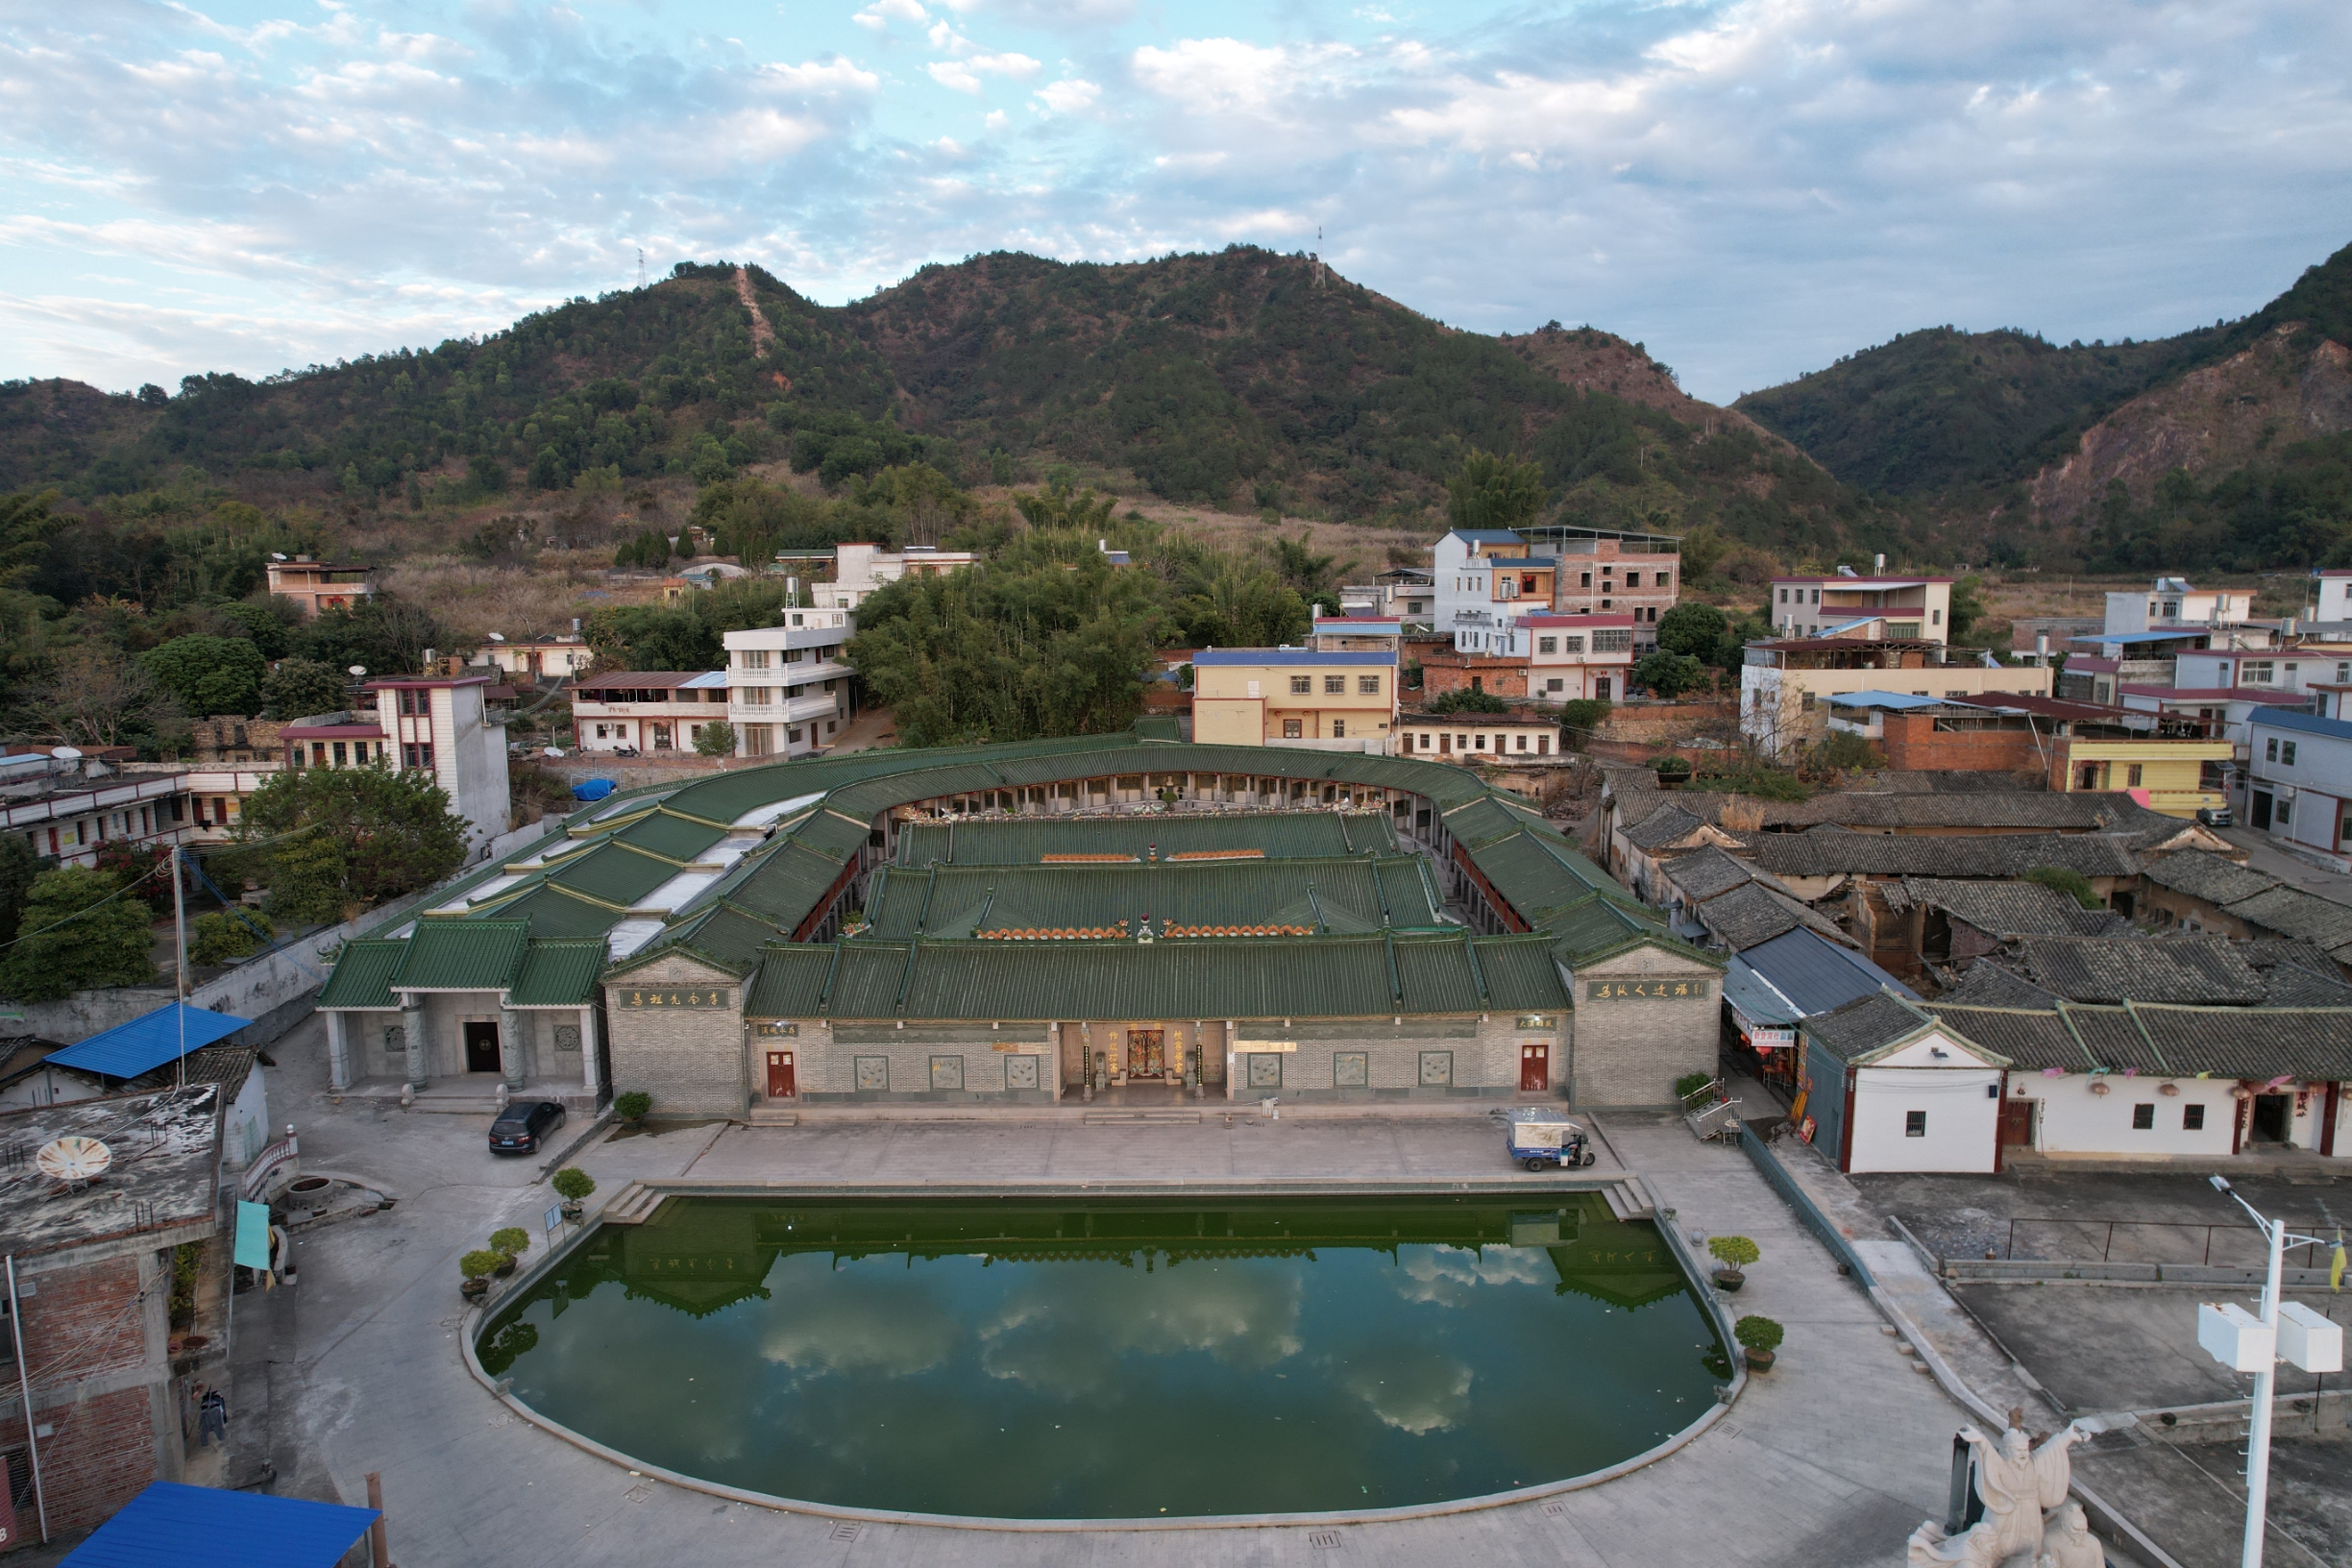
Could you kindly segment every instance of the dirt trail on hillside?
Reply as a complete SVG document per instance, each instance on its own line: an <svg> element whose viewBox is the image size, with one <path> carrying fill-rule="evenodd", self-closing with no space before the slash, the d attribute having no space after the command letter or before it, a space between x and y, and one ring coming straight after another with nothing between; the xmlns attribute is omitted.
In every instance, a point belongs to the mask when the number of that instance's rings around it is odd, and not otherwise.
<svg viewBox="0 0 2352 1568"><path fill-rule="evenodd" d="M766 358L776 335L758 304L747 269L739 264L734 271L734 285L738 296L750 317L755 358Z"/></svg>

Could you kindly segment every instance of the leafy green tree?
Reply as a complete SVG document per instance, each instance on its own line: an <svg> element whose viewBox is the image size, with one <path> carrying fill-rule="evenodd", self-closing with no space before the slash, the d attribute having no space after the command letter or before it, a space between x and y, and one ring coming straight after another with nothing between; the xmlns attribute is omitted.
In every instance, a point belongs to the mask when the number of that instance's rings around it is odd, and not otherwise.
<svg viewBox="0 0 2352 1568"><path fill-rule="evenodd" d="M449 647L449 634L427 608L388 593L380 593L351 607L330 607L305 625L295 639L294 654L341 670L356 664L378 676L416 673L421 668L425 649Z"/></svg>
<svg viewBox="0 0 2352 1568"><path fill-rule="evenodd" d="M920 746L1115 731L1127 727L1141 705L1141 680L1167 619L1161 605L1162 580L1148 572L1114 567L1097 548L1094 530L1038 528L1004 549L986 573L906 578L886 586L865 603L847 653L876 702L892 708L904 743Z"/></svg>
<svg viewBox="0 0 2352 1568"><path fill-rule="evenodd" d="M1188 641L1196 646L1225 648L1273 647L1302 643L1311 628L1312 610L1299 593L1264 569L1250 570L1228 559L1213 576L1191 578L1190 591L1175 607Z"/></svg>
<svg viewBox="0 0 2352 1568"><path fill-rule="evenodd" d="M494 457L484 453L477 453L469 459L467 469L467 482L482 495L495 495L503 491L507 483L508 474L505 466Z"/></svg>
<svg viewBox="0 0 2352 1568"><path fill-rule="evenodd" d="M269 886L271 910L285 921L329 923L430 885L457 870L465 860L468 823L452 810L448 795L428 773L373 769L295 769L269 776L248 799L235 837L242 847L231 851L241 870Z"/></svg>
<svg viewBox="0 0 2352 1568"><path fill-rule="evenodd" d="M720 667L723 649L718 635L692 609L628 604L592 612L586 619L582 631L601 669L636 671L704 671Z"/></svg>
<svg viewBox="0 0 2352 1568"><path fill-rule="evenodd" d="M139 658L153 675L195 716L251 716L258 710L265 663L260 651L251 640L194 635L177 638L149 650Z"/></svg>
<svg viewBox="0 0 2352 1568"><path fill-rule="evenodd" d="M1985 606L1981 596L1982 578L1970 574L1951 585L1948 617L1948 638L1952 645L1967 643L1969 631L1985 616Z"/></svg>
<svg viewBox="0 0 2352 1568"><path fill-rule="evenodd" d="M1660 698L1671 700L1704 684L1707 678L1705 668L1697 657L1661 650L1646 656L1636 664L1633 674L1636 681Z"/></svg>
<svg viewBox="0 0 2352 1568"><path fill-rule="evenodd" d="M23 837L15 833L0 834L0 936L13 936L17 929L31 886L43 870L42 859Z"/></svg>
<svg viewBox="0 0 2352 1568"><path fill-rule="evenodd" d="M696 751L704 757L725 757L733 755L737 745L737 733L730 723L723 720L703 723L695 737L693 744Z"/></svg>
<svg viewBox="0 0 2352 1568"><path fill-rule="evenodd" d="M1428 712L1437 714L1469 713L1498 714L1508 712L1511 704L1495 693L1463 688L1446 692L1426 704Z"/></svg>
<svg viewBox="0 0 2352 1568"><path fill-rule="evenodd" d="M1548 502L1540 465L1472 448L1448 484L1448 516L1451 527L1460 529L1514 529L1533 523Z"/></svg>
<svg viewBox="0 0 2352 1568"><path fill-rule="evenodd" d="M126 895L121 879L112 873L74 866L42 872L30 886L16 930L16 939L0 963L0 987L20 1003L54 1000L83 990L147 984L155 975L150 910L136 894Z"/></svg>
<svg viewBox="0 0 2352 1568"><path fill-rule="evenodd" d="M1606 719L1613 705L1607 701L1595 698L1576 698L1560 704L1559 716L1566 744L1580 749L1591 739L1591 732Z"/></svg>
<svg viewBox="0 0 2352 1568"><path fill-rule="evenodd" d="M286 658L261 681L260 692L268 716L282 721L337 711L347 707L346 674L333 667L309 659Z"/></svg>
<svg viewBox="0 0 2352 1568"><path fill-rule="evenodd" d="M1711 663L1717 661L1727 623L1721 611L1703 602L1682 601L1664 612L1657 624L1657 642L1660 649Z"/></svg>
<svg viewBox="0 0 2352 1568"><path fill-rule="evenodd" d="M280 597L266 602L239 602L217 606L220 616L242 628L265 660L274 661L284 657L290 649L293 633L301 619L300 610L292 600Z"/></svg>
<svg viewBox="0 0 2352 1568"><path fill-rule="evenodd" d="M275 928L265 917L253 910L225 911L209 911L194 919L188 958L192 964L209 966L234 963L250 957L275 936Z"/></svg>

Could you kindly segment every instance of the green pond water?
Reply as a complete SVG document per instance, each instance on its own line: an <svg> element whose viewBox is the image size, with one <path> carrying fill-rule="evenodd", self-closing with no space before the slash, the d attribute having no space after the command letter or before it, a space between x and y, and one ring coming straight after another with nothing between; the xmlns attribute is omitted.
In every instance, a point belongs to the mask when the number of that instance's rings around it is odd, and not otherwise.
<svg viewBox="0 0 2352 1568"><path fill-rule="evenodd" d="M497 1314L480 1346L484 1364L538 1411L627 1454L692 1476L792 1498L872 1508L1017 1518L1104 1518L1336 1510L1427 1504L1565 1479L1627 1459L1691 1423L1706 1409L1723 1367L1714 1332L1653 1226L1618 1222L1596 1195L1561 1195L1541 1202L1410 1198L1259 1204L1075 1202L779 1205L728 1199L671 1200L648 1225L602 1229L555 1274Z"/></svg>

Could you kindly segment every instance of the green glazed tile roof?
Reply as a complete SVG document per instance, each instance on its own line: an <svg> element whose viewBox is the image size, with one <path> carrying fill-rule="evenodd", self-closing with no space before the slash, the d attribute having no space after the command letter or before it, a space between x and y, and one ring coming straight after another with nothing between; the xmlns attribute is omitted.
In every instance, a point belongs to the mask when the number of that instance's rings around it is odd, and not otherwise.
<svg viewBox="0 0 2352 1568"><path fill-rule="evenodd" d="M723 831L665 812L658 812L617 833L618 839L638 848L678 864L690 862L725 837Z"/></svg>
<svg viewBox="0 0 2352 1568"><path fill-rule="evenodd" d="M624 911L677 873L677 865L614 843L572 856L564 868L551 876L552 884Z"/></svg>
<svg viewBox="0 0 2352 1568"><path fill-rule="evenodd" d="M609 930L619 918L617 913L603 905L574 896L554 886L543 886L511 902L499 906L496 913L502 918L527 921L534 938L556 938L600 936Z"/></svg>
<svg viewBox="0 0 2352 1568"><path fill-rule="evenodd" d="M383 940L356 940L346 944L315 1004L321 1008L391 1008L399 1005L388 985L409 949L406 941Z"/></svg>
<svg viewBox="0 0 2352 1568"><path fill-rule="evenodd" d="M406 945L407 950L391 983L397 990L504 990L522 967L530 929L527 920L441 919L420 920Z"/></svg>
<svg viewBox="0 0 2352 1568"><path fill-rule="evenodd" d="M528 943L522 968L509 990L508 1000L517 1007L584 1005L592 1000L605 962L605 942L600 938L534 940Z"/></svg>
<svg viewBox="0 0 2352 1568"><path fill-rule="evenodd" d="M795 1018L820 1017L826 981L833 970L836 949L834 945L774 944L766 948L758 975L746 999L746 1017L761 1018Z"/></svg>
<svg viewBox="0 0 2352 1568"><path fill-rule="evenodd" d="M1369 852L1395 853L1398 840L1385 813L1339 814L1322 811L1217 817L1170 815L1096 819L981 819L957 822L910 824L899 833L895 859L906 867L951 861L956 866L1038 865L1044 854L1129 854L1141 861L1155 847L1163 860L1183 852L1257 849L1269 859L1335 857Z"/></svg>
<svg viewBox="0 0 2352 1568"><path fill-rule="evenodd" d="M1179 927L1277 923L1360 931L1444 926L1417 856L1382 859L1343 859L1139 864L886 868L874 878L867 913L874 937L902 940L916 935L967 936L992 931L1110 928L1123 919L1133 933L1147 914L1159 931Z"/></svg>

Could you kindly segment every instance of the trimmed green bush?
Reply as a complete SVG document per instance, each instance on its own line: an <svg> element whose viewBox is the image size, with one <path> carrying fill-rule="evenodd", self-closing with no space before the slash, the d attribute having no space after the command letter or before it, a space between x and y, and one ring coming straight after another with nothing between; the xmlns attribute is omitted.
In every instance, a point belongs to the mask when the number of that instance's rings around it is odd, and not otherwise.
<svg viewBox="0 0 2352 1568"><path fill-rule="evenodd" d="M505 1255L491 1249L468 1250L459 1260L460 1274L467 1279L485 1279L504 1261Z"/></svg>
<svg viewBox="0 0 2352 1568"><path fill-rule="evenodd" d="M1720 1262L1729 1267L1744 1268L1756 1262L1760 1257L1760 1249L1752 1239L1740 1236L1717 1236L1709 1238L1707 1245L1709 1253Z"/></svg>
<svg viewBox="0 0 2352 1568"><path fill-rule="evenodd" d="M592 1177L576 1165L558 1169L551 1178L551 1185L558 1196L572 1203L578 1203L594 1192L597 1185Z"/></svg>
<svg viewBox="0 0 2352 1568"><path fill-rule="evenodd" d="M1763 1315L1751 1315L1738 1320L1733 1330L1735 1338L1746 1350L1770 1354L1776 1352L1784 1337L1784 1328L1776 1321Z"/></svg>
<svg viewBox="0 0 2352 1568"><path fill-rule="evenodd" d="M622 1119L631 1121L640 1120L649 1113L651 1102L650 1095L643 1091L625 1091L616 1095L613 1102L615 1112Z"/></svg>
<svg viewBox="0 0 2352 1568"><path fill-rule="evenodd" d="M490 1249L505 1257L514 1258L528 1250L531 1238L527 1231L519 1227L504 1227L493 1232L488 1238Z"/></svg>

